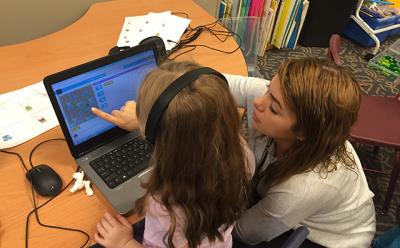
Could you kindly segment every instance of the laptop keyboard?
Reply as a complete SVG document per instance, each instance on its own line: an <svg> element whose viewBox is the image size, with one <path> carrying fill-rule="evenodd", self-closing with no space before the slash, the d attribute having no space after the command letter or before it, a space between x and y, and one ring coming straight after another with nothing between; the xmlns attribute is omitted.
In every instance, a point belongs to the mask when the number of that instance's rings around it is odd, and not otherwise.
<svg viewBox="0 0 400 248"><path fill-rule="evenodd" d="M139 138L135 138L127 143L118 147L112 151L107 153L100 157L94 160L89 163L90 165L105 182L111 189L121 184L129 179L148 166L148 161L151 155L151 149L149 143L144 140Z"/></svg>

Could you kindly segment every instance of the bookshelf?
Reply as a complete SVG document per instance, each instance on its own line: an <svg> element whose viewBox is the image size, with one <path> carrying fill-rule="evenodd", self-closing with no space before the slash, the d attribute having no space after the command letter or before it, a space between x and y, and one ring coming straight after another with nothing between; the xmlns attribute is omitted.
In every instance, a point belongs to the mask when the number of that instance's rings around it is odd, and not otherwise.
<svg viewBox="0 0 400 248"><path fill-rule="evenodd" d="M258 17L260 22L259 27L258 50L257 54L260 56L264 56L266 50L272 47L280 48L295 49L309 6L309 0L196 0L194 1L209 13L209 14L218 18L233 18Z"/></svg>
<svg viewBox="0 0 400 248"><path fill-rule="evenodd" d="M266 49L271 47L293 49L295 48L305 19L309 5L309 0L221 0L219 4L218 15L217 17L222 18L258 17L260 22L258 53L259 56L263 56Z"/></svg>

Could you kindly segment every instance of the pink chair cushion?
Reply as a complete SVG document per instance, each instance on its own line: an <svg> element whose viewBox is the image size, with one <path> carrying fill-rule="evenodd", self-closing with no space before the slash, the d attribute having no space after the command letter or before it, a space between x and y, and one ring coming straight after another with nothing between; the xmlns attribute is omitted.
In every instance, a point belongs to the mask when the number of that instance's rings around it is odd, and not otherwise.
<svg viewBox="0 0 400 248"><path fill-rule="evenodd" d="M380 145L392 147L396 149L400 149L400 100L394 97L371 96L363 95L361 105L358 116L358 120L352 128L351 133L351 138L366 143L374 145Z"/></svg>

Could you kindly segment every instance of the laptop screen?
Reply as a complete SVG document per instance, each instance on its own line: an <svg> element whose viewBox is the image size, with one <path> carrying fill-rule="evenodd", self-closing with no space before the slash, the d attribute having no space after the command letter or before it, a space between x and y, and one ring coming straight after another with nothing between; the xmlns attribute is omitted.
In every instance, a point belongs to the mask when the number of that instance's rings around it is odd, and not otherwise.
<svg viewBox="0 0 400 248"><path fill-rule="evenodd" d="M146 74L157 66L153 51L144 51L135 55L98 68L64 80L52 85L52 89L59 105L74 146L80 144L116 126L101 119L92 114L91 107L96 107L108 113L123 106L127 100L136 100L138 89Z"/></svg>

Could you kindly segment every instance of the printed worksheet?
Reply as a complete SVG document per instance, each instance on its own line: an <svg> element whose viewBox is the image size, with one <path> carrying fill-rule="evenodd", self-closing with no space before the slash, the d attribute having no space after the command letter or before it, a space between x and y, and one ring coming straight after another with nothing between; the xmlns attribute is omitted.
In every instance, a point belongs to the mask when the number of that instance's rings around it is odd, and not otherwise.
<svg viewBox="0 0 400 248"><path fill-rule="evenodd" d="M147 15L140 16L126 17L116 46L122 47L123 46L130 46L130 47L138 45L143 39L153 36L158 36L163 39L166 49L169 50L174 47L192 20L185 18L171 15L171 11L165 11L167 12L155 13L151 12Z"/></svg>
<svg viewBox="0 0 400 248"><path fill-rule="evenodd" d="M31 139L45 132L58 125L57 119L43 84L41 81L37 83L27 87L0 95L0 149L9 148L18 145Z"/></svg>

